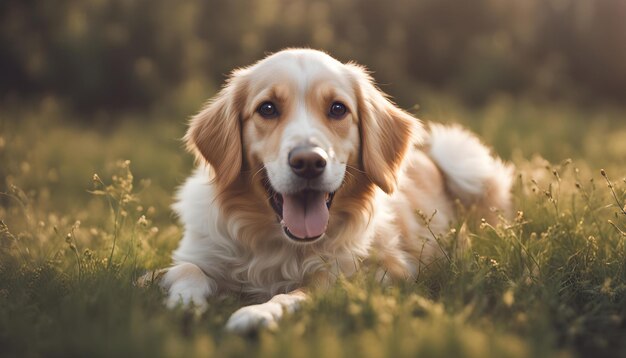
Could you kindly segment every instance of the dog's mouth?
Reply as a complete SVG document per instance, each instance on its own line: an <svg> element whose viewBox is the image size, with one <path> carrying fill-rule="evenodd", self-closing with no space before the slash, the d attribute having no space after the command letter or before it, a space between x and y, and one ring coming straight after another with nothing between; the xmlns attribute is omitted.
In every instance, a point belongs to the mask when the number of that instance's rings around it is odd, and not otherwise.
<svg viewBox="0 0 626 358"><path fill-rule="evenodd" d="M323 236L327 229L329 218L329 211L334 197L334 193L323 192L314 190L305 190L291 194L282 194L277 192L267 184L266 189L269 195L269 201L271 206L276 213L286 235L294 241L301 243L309 243L317 240Z"/></svg>

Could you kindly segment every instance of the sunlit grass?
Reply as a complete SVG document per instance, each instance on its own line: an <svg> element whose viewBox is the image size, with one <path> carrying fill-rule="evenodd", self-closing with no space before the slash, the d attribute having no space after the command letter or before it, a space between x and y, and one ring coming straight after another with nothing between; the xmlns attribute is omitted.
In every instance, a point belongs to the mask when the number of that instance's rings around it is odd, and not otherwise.
<svg viewBox="0 0 626 358"><path fill-rule="evenodd" d="M620 111L579 113L576 107L560 105L553 108L503 99L495 100L484 109L472 112L442 98L430 98L422 111L422 119L457 120L469 125L518 166L514 194L517 216L495 227L485 223L469 226L472 248L463 254L450 249L448 257L422 270L416 282L402 282L383 289L366 269L349 279L342 279L328 291L316 293L302 310L286 318L275 332L262 332L256 337L238 337L222 331L227 317L239 306L235 299L212 301L208 312L200 316L181 310L169 311L162 306L162 294L157 286L137 287L134 280L146 271L166 266L182 230L168 210L173 191L191 169L191 158L184 154L178 139L184 131L184 120L174 121L162 118L95 129L81 127L63 118L65 112L51 103L0 113L0 192L0 352L4 356L202 356L301 356L305 357L362 356L495 356L528 357L556 355L626 355L626 201L625 161L626 124Z"/></svg>

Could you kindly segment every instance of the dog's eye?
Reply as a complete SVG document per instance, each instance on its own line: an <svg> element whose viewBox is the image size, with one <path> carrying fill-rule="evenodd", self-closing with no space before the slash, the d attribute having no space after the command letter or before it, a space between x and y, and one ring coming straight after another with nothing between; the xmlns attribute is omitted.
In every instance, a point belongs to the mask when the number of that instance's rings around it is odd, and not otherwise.
<svg viewBox="0 0 626 358"><path fill-rule="evenodd" d="M347 109L345 105L339 102L335 102L330 105L328 116L329 115L331 118L336 119L342 119L345 115L347 113Z"/></svg>
<svg viewBox="0 0 626 358"><path fill-rule="evenodd" d="M276 117L279 115L278 111L276 107L273 103L268 101L263 103L258 107L257 112L263 117L267 119L271 119Z"/></svg>

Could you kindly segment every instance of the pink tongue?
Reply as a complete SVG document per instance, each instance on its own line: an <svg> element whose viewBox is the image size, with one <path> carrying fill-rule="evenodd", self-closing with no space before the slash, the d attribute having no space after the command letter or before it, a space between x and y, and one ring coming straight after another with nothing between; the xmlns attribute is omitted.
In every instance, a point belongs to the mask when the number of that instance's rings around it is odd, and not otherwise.
<svg viewBox="0 0 626 358"><path fill-rule="evenodd" d="M322 235L326 230L329 217L329 212L326 203L326 193L314 191L306 191L293 195L283 194L283 221L290 233L299 238L313 238Z"/></svg>

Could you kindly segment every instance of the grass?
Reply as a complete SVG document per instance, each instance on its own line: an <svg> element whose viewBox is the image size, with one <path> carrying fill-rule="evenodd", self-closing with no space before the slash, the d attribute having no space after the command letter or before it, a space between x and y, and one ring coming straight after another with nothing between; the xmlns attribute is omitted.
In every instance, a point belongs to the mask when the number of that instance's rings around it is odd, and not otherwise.
<svg viewBox="0 0 626 358"><path fill-rule="evenodd" d="M191 169L191 158L183 153L179 140L185 129L184 122L158 118L141 122L134 118L109 126L105 117L95 129L66 120L67 112L51 99L36 105L5 108L0 114L0 277L0 356L274 356L323 357L348 356L511 356L622 356L626 355L626 173L626 111L618 109L584 109L568 104L540 104L507 98L495 99L482 109L470 110L443 96L430 96L424 100L419 115L426 120L462 122L475 130L519 169L514 190L517 217L496 227L485 224L471 225L472 249L464 255L453 255L425 269L417 280L382 289L365 269L351 279L342 279L327 292L318 292L301 310L284 320L276 332L262 332L254 337L239 337L222 331L226 318L240 305L233 299L212 302L208 312L200 316L182 310L168 311L162 305L163 295L157 287L136 287L133 280L148 269L165 267L182 231L168 210L173 192Z"/></svg>

